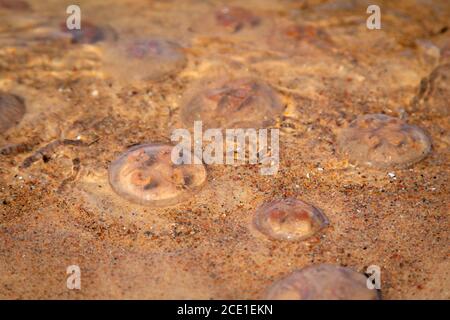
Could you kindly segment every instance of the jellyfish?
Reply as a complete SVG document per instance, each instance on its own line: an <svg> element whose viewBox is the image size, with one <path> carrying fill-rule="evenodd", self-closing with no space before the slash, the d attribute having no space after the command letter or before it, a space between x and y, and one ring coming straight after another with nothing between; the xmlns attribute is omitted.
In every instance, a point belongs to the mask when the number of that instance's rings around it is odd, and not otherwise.
<svg viewBox="0 0 450 320"><path fill-rule="evenodd" d="M275 119L283 110L280 100L276 92L267 84L259 80L248 78L239 78L239 79L224 81L218 81L213 83L205 89L200 90L186 100L182 107L181 114L182 121L188 126L192 126L194 121L201 120L206 128L257 128L266 127L274 123Z"/></svg>
<svg viewBox="0 0 450 320"><path fill-rule="evenodd" d="M226 6L221 8L217 11L215 15L217 24L224 27L229 29L233 32L237 32L246 26L251 27L257 26L261 20L250 11L244 8L235 6L230 7Z"/></svg>
<svg viewBox="0 0 450 320"><path fill-rule="evenodd" d="M98 26L88 21L83 21L80 29L76 29L70 30L67 27L65 22L60 25L61 32L65 33L69 35L72 43L77 44L93 44L102 41L113 41L117 40L117 34L114 29L108 26Z"/></svg>
<svg viewBox="0 0 450 320"><path fill-rule="evenodd" d="M288 198L284 199L271 201L263 204L256 210L253 221L254 225L258 231L272 239L281 240L297 241L306 239L312 236L329 224L328 220L324 213L319 209L309 204L294 198Z"/></svg>
<svg viewBox="0 0 450 320"><path fill-rule="evenodd" d="M431 149L431 142L429 138L423 130L416 126L408 124L403 120L382 114L370 114L357 117L347 128L342 130L338 135L337 144L339 151L352 162L365 166L378 168L399 167L404 167L415 163L427 156Z"/></svg>
<svg viewBox="0 0 450 320"><path fill-rule="evenodd" d="M283 278L275 282L268 290L264 299L273 300L379 300L379 294L377 290L372 290L367 287L367 279L364 275L345 267L337 266L326 264L319 264L306 267L300 270L295 271Z"/></svg>
<svg viewBox="0 0 450 320"><path fill-rule="evenodd" d="M328 34L321 28L312 25L302 24L287 24L285 25L276 27L269 36L267 42L271 49L291 55L303 55L307 53L312 54L316 53L315 49L331 49L332 41Z"/></svg>
<svg viewBox="0 0 450 320"><path fill-rule="evenodd" d="M145 39L124 40L111 47L108 47L105 53L105 63L107 68L113 74L128 80L148 81L158 81L163 79L178 72L185 67L187 60L183 50L181 46L175 42L161 38L143 38Z"/></svg>
<svg viewBox="0 0 450 320"><path fill-rule="evenodd" d="M21 0L0 0L0 8L1 8L18 11L28 11L31 9L29 4L25 1Z"/></svg>
<svg viewBox="0 0 450 320"><path fill-rule="evenodd" d="M3 133L20 122L26 112L26 108L24 100L19 96L0 91L0 133Z"/></svg>
<svg viewBox="0 0 450 320"><path fill-rule="evenodd" d="M115 160L111 164L109 168L109 179L112 189L120 196L132 202L143 205L154 206L165 206L177 204L187 199L197 190L202 186L206 179L206 168L201 164L174 164L171 158L172 146L155 144L145 144L133 147L121 155Z"/></svg>

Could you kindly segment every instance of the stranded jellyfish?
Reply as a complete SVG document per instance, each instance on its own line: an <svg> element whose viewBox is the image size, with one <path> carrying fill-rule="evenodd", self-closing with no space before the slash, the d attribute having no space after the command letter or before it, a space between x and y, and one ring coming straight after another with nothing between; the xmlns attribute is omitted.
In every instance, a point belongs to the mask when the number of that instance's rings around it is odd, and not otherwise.
<svg viewBox="0 0 450 320"><path fill-rule="evenodd" d="M271 34L268 40L268 44L273 49L291 54L300 54L315 47L320 48L328 48L331 41L327 33L321 29L311 25L288 25L277 29Z"/></svg>
<svg viewBox="0 0 450 320"><path fill-rule="evenodd" d="M0 8L8 9L10 10L25 11L30 10L30 6L29 5L26 1L20 0L0 0Z"/></svg>
<svg viewBox="0 0 450 320"><path fill-rule="evenodd" d="M251 27L256 26L260 23L260 19L256 16L252 14L249 10L239 7L230 7L226 6L218 10L215 15L217 24L224 27L229 29L233 32L236 32L247 26Z"/></svg>
<svg viewBox="0 0 450 320"><path fill-rule="evenodd" d="M157 206L161 206L172 205L180 202L192 195L192 192L200 187L206 179L206 170L202 164L197 165L193 164L183 164L177 165L172 162L171 158L172 146L153 144L146 144L133 147L121 155L110 165L109 172L109 179L112 189L119 195L132 202L144 205Z"/></svg>
<svg viewBox="0 0 450 320"><path fill-rule="evenodd" d="M192 126L194 121L199 120L203 121L203 125L208 128L253 128L266 127L272 124L276 116L282 112L282 105L275 91L268 85L261 81L252 79L242 78L235 80L216 83L190 97L183 106L181 112L181 118L186 125Z"/></svg>
<svg viewBox="0 0 450 320"><path fill-rule="evenodd" d="M0 91L0 134L19 123L23 117L26 111L26 109L24 101L21 97L3 92Z"/></svg>
<svg viewBox="0 0 450 320"><path fill-rule="evenodd" d="M61 23L60 28L62 32L67 33L70 37L72 43L79 44L91 44L96 43L101 41L112 40L116 40L117 36L116 32L110 27L103 27L97 26L89 22L83 21L81 25L81 29L77 29L69 30L66 25L66 22Z"/></svg>
<svg viewBox="0 0 450 320"><path fill-rule="evenodd" d="M350 123L349 127L341 131L337 141L340 152L348 157L350 161L359 164L381 168L396 166L406 166L419 161L425 157L431 150L431 143L429 138L420 128L408 124L400 119L381 114L372 114L357 117L354 121Z"/></svg>
<svg viewBox="0 0 450 320"><path fill-rule="evenodd" d="M323 31L317 29L312 26L308 25L303 26L299 25L293 25L286 27L283 31L284 35L296 41L304 41L311 42L313 41L321 35L323 35Z"/></svg>
<svg viewBox="0 0 450 320"><path fill-rule="evenodd" d="M281 199L262 204L256 211L253 222L255 226L260 232L273 239L294 241L303 240L313 235L329 224L328 220L322 211L315 207L300 200L292 198Z"/></svg>
<svg viewBox="0 0 450 320"><path fill-rule="evenodd" d="M348 268L324 264L320 264L307 267L292 273L286 277L275 282L268 290L265 299L272 300L378 300L379 296L377 290L371 290L367 288L367 278L363 275Z"/></svg>
<svg viewBox="0 0 450 320"><path fill-rule="evenodd" d="M426 79L426 81L422 81L420 87L420 91L416 99L415 103L419 103L424 108L426 108L427 112L433 113L437 116L446 116L450 115L450 108L448 107L448 103L450 95L450 64L441 64L436 67ZM450 58L450 45L449 43L448 55Z"/></svg>
<svg viewBox="0 0 450 320"><path fill-rule="evenodd" d="M165 77L181 70L186 65L187 61L186 57L181 46L174 42L159 38L144 39L125 41L116 47L107 50L106 55L107 64L112 68L114 73L120 73L124 77L128 79L139 80L159 80Z"/></svg>

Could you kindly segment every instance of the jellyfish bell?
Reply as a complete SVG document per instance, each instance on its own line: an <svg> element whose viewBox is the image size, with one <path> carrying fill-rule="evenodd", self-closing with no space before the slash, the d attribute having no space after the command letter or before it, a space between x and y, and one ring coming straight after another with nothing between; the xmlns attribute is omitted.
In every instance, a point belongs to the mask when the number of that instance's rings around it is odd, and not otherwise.
<svg viewBox="0 0 450 320"><path fill-rule="evenodd" d="M119 38L116 32L111 26L100 26L88 21L83 21L80 29L75 29L69 30L65 22L60 23L60 32L68 37L70 42L74 44L94 44L98 42L109 41L115 41Z"/></svg>
<svg viewBox="0 0 450 320"><path fill-rule="evenodd" d="M275 200L263 204L256 210L253 221L254 227L261 233L271 239L279 240L298 241L304 240L314 235L329 224L329 220L321 210L303 201L293 198L287 198L285 199Z"/></svg>
<svg viewBox="0 0 450 320"><path fill-rule="evenodd" d="M306 267L300 270L295 271L285 277L274 282L267 291L265 295L265 299L270 300L380 300L379 291L368 288L366 276L351 269L346 267L337 266L326 264L319 264Z"/></svg>
<svg viewBox="0 0 450 320"><path fill-rule="evenodd" d="M220 8L216 11L215 16L217 25L221 26L233 32L237 32L246 27L252 27L257 26L260 22L260 18L254 15L251 11L241 7L233 6L227 6Z"/></svg>
<svg viewBox="0 0 450 320"><path fill-rule="evenodd" d="M109 167L109 181L112 188L118 195L132 202L143 205L154 206L165 206L174 205L186 200L197 190L202 186L206 179L206 168L201 164L173 164L171 156L173 146L168 145L152 144L134 146L114 160Z"/></svg>
<svg viewBox="0 0 450 320"><path fill-rule="evenodd" d="M159 81L177 73L183 69L187 63L187 59L183 49L177 42L160 37L147 37L149 38L129 39L123 39L113 45L105 46L105 67L112 75L128 81Z"/></svg>
<svg viewBox="0 0 450 320"><path fill-rule="evenodd" d="M187 125L191 125L197 120L201 120L206 128L261 128L266 127L274 123L277 116L282 112L283 108L280 100L276 92L269 85L262 81L256 79L244 78L220 80L214 81L205 88L200 89L190 96L186 97L181 112L181 119Z"/></svg>
<svg viewBox="0 0 450 320"><path fill-rule="evenodd" d="M431 140L423 130L416 126L407 124L404 120L381 114L370 114L359 116L346 128L339 133L337 141L338 148L341 154L347 157L352 162L365 166L378 168L399 167L405 167L413 164L425 158L431 150Z"/></svg>
<svg viewBox="0 0 450 320"><path fill-rule="evenodd" d="M22 119L26 112L26 108L24 99L19 96L0 91L0 134L5 132L12 127L18 124Z"/></svg>
<svg viewBox="0 0 450 320"><path fill-rule="evenodd" d="M0 0L0 8L16 11L27 11L31 10L29 3L23 0Z"/></svg>

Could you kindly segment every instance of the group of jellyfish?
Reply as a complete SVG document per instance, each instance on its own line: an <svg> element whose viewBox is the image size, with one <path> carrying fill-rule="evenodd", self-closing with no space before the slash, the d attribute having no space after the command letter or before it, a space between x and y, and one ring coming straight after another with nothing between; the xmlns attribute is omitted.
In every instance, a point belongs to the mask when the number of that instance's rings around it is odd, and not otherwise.
<svg viewBox="0 0 450 320"><path fill-rule="evenodd" d="M207 179L207 170L203 164L174 164L171 160L172 145L149 143L132 147L123 153L109 165L109 182L115 193L127 200L141 205L161 207L175 205L192 197ZM180 113L182 122L189 126L196 120L202 120L206 128L260 128L270 126L284 110L277 93L267 82L253 78L239 78L226 81L212 82L184 101ZM400 119L382 114L367 114L359 116L338 133L336 145L340 155L357 165L379 168L405 167L423 159L431 151L431 141L423 130ZM367 289L365 276L348 268L322 264L301 269L274 283L267 292L266 299L379 299L377 292ZM329 221L324 212L315 206L297 198L274 199L262 204L254 211L252 226L268 239L282 241L302 241L316 234L328 225ZM117 54L125 56L122 67L139 75L146 75L141 80L156 80L180 70L187 60L181 46L162 37L126 41L119 45ZM0 135L20 122L26 112L25 100L11 93L0 91ZM257 25L259 20L243 8L223 8L216 13L217 23L236 32L243 27ZM94 43L108 39L118 39L114 31L86 23L81 30L68 31L73 43ZM297 37L315 37L314 32L308 29L288 29Z"/></svg>

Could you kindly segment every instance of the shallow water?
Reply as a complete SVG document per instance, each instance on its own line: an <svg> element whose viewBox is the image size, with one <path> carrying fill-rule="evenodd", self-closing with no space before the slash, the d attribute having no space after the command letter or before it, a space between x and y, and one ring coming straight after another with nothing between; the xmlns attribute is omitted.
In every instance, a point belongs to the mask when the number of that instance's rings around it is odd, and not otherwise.
<svg viewBox="0 0 450 320"><path fill-rule="evenodd" d="M348 267L362 275L370 264L381 266L383 299L450 298L450 278L448 274L450 126L449 97L449 1L381 1L382 30L367 30L367 1L174 1L79 1L83 21L89 22L86 32L73 34L63 31L68 1L24 1L12 7L0 0L0 91L23 98L27 112L0 134L0 298L151 298L261 299L272 284L299 269L323 263ZM193 127L185 121L204 117L218 127L250 122L260 126L280 129L280 166L276 176L261 176L258 165L207 165L205 182L181 201L157 207L123 197L110 186L108 167L128 149L144 144L169 144L173 129ZM339 150L339 137L360 115L384 114L421 129L431 142L431 151L400 166L365 166ZM254 213L265 202L291 197L313 204L328 217L329 225L305 240L287 241L273 239L254 229ZM185 111L191 98L231 79L231 90L214 95L203 106L206 112ZM66 290L66 267L75 263L82 268L82 291ZM236 79L255 79L263 84L262 95L245 87L241 89ZM170 192L184 193L171 183ZM388 129L382 132L395 140ZM146 195L139 188L138 198ZM148 181L140 175L137 182Z"/></svg>

